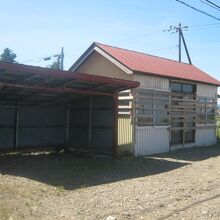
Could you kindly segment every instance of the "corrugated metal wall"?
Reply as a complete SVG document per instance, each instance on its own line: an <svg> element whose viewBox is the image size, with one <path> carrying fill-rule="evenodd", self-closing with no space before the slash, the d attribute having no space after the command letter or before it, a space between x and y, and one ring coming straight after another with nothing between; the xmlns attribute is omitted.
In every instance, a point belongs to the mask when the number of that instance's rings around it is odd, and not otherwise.
<svg viewBox="0 0 220 220"><path fill-rule="evenodd" d="M205 84L197 83L197 96L212 97L216 97L217 93L217 87L215 86Z"/></svg>
<svg viewBox="0 0 220 220"><path fill-rule="evenodd" d="M149 76L145 74L137 73L139 74L134 74L134 79L135 81L139 81L140 83L140 87L144 88L153 89L169 90L169 79L159 77Z"/></svg>
<svg viewBox="0 0 220 220"><path fill-rule="evenodd" d="M82 63L78 69L74 72L81 72L89 74L96 75L111 77L116 78L128 80L132 80L133 79L133 75L129 75L122 70L114 64L101 55L97 52L93 52L87 59L86 62Z"/></svg>
<svg viewBox="0 0 220 220"><path fill-rule="evenodd" d="M196 146L205 146L212 145L216 143L216 133L215 128L197 128L196 133L195 140L196 138Z"/></svg>
<svg viewBox="0 0 220 220"><path fill-rule="evenodd" d="M19 122L18 131L18 146L23 148L26 147L34 147L55 146L59 146L64 144L65 136L65 115L66 109L57 107L48 107L29 106L25 107L19 107L19 115L18 124Z"/></svg>
<svg viewBox="0 0 220 220"><path fill-rule="evenodd" d="M71 104L70 113L70 141L69 145L72 146L74 146L75 149L82 150L88 150L88 136L89 116L89 99L87 98L84 99L76 101Z"/></svg>
<svg viewBox="0 0 220 220"><path fill-rule="evenodd" d="M114 115L113 104L113 98L111 97L99 97L95 96L93 100L93 104L94 108L92 112L92 131L91 138L92 136L91 142L91 146L94 151L100 153L107 153L112 154L113 138Z"/></svg>
<svg viewBox="0 0 220 220"><path fill-rule="evenodd" d="M70 105L72 106L70 113L70 146L72 146L76 149L80 150L91 151L97 153L103 153L112 154L113 138L113 117L114 113L113 108L113 97L106 97L96 96L91 98L87 97L79 101L74 102ZM91 120L89 123L89 117L91 114ZM91 112L89 109L91 104Z"/></svg>
<svg viewBox="0 0 220 220"><path fill-rule="evenodd" d="M0 149L12 149L15 143L15 125L14 127L15 122L15 118L16 112L14 108L0 108Z"/></svg>
<svg viewBox="0 0 220 220"><path fill-rule="evenodd" d="M113 133L114 129L114 108L113 97L99 96L95 96L91 98L88 96L70 103L63 107L57 106L48 106L36 105L28 106L21 103L18 107L18 114L16 114L16 106L8 108L0 106L0 150L6 149L25 148L35 148L65 146L65 144L79 150L87 150L93 152L111 154L113 153L113 145L114 137ZM67 113L70 104L69 121L70 126L69 133L69 143L67 143ZM90 100L92 100L92 104L91 106ZM15 119L17 115L19 119ZM18 126L16 126L16 122L18 122ZM16 127L18 132L16 133Z"/></svg>
<svg viewBox="0 0 220 220"><path fill-rule="evenodd" d="M137 156L141 156L154 154L158 153L167 152L169 151L169 132L167 128L165 127L136 127L135 146L135 155Z"/></svg>
<svg viewBox="0 0 220 220"><path fill-rule="evenodd" d="M135 142L134 146L135 150L135 155L137 156L141 156L165 152L169 152L169 132L166 126L164 127L160 127L154 126L156 127L147 126L141 127L135 126ZM149 76L140 73L134 75L134 80L135 80L140 82L140 87L148 89L169 90L169 79L159 77Z"/></svg>
<svg viewBox="0 0 220 220"><path fill-rule="evenodd" d="M132 154L133 152L133 127L131 121L131 116L129 115L119 115L118 122L118 150L119 154Z"/></svg>
<svg viewBox="0 0 220 220"><path fill-rule="evenodd" d="M206 146L215 144L217 139L216 138L216 131L214 126L212 127L209 126L205 127L206 126L199 128L196 129L196 134L195 138L196 142L196 146ZM210 97L214 98L217 97L217 87L215 86L205 84L197 83L197 96Z"/></svg>

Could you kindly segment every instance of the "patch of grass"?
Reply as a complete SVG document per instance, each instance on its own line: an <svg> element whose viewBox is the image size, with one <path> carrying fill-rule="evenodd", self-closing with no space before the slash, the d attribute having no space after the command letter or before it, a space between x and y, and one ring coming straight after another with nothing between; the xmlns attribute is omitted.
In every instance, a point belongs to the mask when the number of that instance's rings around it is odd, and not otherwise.
<svg viewBox="0 0 220 220"><path fill-rule="evenodd" d="M59 185L55 188L60 191L64 191L64 187L61 185Z"/></svg>
<svg viewBox="0 0 220 220"><path fill-rule="evenodd" d="M56 189L59 195L60 194L61 194L65 192L64 186L60 185L58 185L57 187L56 185Z"/></svg>

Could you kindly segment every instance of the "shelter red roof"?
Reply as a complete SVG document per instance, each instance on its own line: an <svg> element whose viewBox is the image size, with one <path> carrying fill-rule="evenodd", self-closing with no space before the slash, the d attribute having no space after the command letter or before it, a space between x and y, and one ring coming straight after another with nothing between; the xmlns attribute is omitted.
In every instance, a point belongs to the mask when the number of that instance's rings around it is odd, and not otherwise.
<svg viewBox="0 0 220 220"><path fill-rule="evenodd" d="M46 68L41 67L18 64L9 63L0 61L0 97L2 102L3 99L8 100L19 100L20 98L23 100L28 100L37 99L41 101L47 101L57 99L62 95L62 100L60 97L60 101L64 101L64 99L71 99L77 95L101 95L112 96L120 91L121 91L137 87L139 86L139 82L131 81L127 80L115 79L107 77L90 75L82 73L73 73L69 71L54 70Z"/></svg>
<svg viewBox="0 0 220 220"><path fill-rule="evenodd" d="M217 80L203 71L199 69L193 65L172 60L151 55L139 52L106 45L99 43L95 43L95 45L122 64L132 71L161 76L163 77L176 78L193 81L205 83L212 84L220 86L220 81Z"/></svg>

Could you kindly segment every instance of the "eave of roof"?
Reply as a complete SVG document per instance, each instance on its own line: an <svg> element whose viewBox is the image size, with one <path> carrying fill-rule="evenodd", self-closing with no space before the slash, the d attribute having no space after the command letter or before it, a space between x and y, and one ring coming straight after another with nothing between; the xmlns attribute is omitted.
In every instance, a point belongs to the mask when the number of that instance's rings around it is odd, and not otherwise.
<svg viewBox="0 0 220 220"><path fill-rule="evenodd" d="M162 77L179 79L192 81L194 82L198 82L220 86L220 81L217 80L203 71L193 65L172 60L143 53L120 48L107 45L96 42L92 44L95 45L119 62L127 68L134 72L140 72L144 74L155 75Z"/></svg>
<svg viewBox="0 0 220 220"><path fill-rule="evenodd" d="M43 92L52 93L57 95L64 94L62 95L69 94L96 95L107 95L111 96L120 91L134 88L139 86L139 82L130 81L128 80L114 79L109 77L99 76L90 75L82 73L75 73L68 71L53 70L47 68L32 66L20 64L14 64L0 61L0 94L2 95L5 91L14 89L12 90L19 94L20 98L24 92L30 91L34 91L34 93L41 94L45 93ZM15 95L9 95L15 99Z"/></svg>

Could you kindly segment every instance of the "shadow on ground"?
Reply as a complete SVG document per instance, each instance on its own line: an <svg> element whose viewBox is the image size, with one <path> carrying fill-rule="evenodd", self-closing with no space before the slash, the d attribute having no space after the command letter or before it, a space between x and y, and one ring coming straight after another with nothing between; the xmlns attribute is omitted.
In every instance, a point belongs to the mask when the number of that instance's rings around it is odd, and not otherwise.
<svg viewBox="0 0 220 220"><path fill-rule="evenodd" d="M0 157L0 173L3 175L7 174L10 175L25 177L34 180L56 186L60 186L67 190L71 190L79 188L92 186L134 178L147 176L169 171L187 165L187 163L172 162L164 160L148 159L123 159L119 160L106 158L94 158L87 156L82 156L71 154L63 154L59 156L50 153L48 154L43 153L41 154L27 154L7 155Z"/></svg>
<svg viewBox="0 0 220 220"><path fill-rule="evenodd" d="M95 186L97 185L135 178L166 172L179 168L190 163L181 161L170 161L165 158L166 157L196 161L219 155L220 155L220 148L216 146L211 148L196 149L186 150L168 154L164 154L164 159L161 159L161 154L159 158L153 157L155 158L121 159L117 159L101 158L70 154L61 154L59 157L52 153L42 153L10 154L2 155L0 159L0 174L5 175L5 174L24 177L41 182L54 186L60 186L67 190L71 190L83 187Z"/></svg>
<svg viewBox="0 0 220 220"><path fill-rule="evenodd" d="M212 146L206 147L200 147L184 149L179 150L172 152L156 155L157 156L161 158L170 158L178 160L193 161L199 161L207 159L213 157L215 157L220 155L220 144L217 144Z"/></svg>

